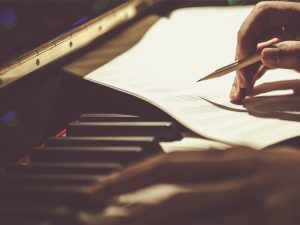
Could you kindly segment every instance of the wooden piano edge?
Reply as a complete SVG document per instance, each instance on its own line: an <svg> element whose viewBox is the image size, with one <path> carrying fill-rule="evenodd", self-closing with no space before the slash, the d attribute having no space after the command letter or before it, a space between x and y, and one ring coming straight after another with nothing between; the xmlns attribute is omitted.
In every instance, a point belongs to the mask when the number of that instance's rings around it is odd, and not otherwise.
<svg viewBox="0 0 300 225"><path fill-rule="evenodd" d="M131 0L123 4L108 12L93 19L50 41L12 60L0 68L0 88L9 84L41 68L46 65L74 52L89 44L98 38L142 14L164 0Z"/></svg>

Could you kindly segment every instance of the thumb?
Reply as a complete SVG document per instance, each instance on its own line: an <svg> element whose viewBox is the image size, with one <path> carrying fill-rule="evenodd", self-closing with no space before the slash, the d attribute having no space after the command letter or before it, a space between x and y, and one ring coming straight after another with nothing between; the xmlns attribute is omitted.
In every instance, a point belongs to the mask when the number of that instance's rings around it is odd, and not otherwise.
<svg viewBox="0 0 300 225"><path fill-rule="evenodd" d="M264 48L262 51L261 57L262 61L263 64L270 68L278 68L295 69L299 69L300 67L300 41L284 41L270 47Z"/></svg>

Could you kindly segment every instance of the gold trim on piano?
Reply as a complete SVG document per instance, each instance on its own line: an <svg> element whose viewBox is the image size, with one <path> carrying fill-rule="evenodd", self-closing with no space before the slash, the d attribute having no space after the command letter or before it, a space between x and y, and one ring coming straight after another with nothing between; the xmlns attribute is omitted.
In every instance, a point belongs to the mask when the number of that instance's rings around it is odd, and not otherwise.
<svg viewBox="0 0 300 225"><path fill-rule="evenodd" d="M146 10L151 8L156 4L164 0L131 0L102 15L101 15L74 29L48 42L25 54L11 61L2 67L0 67L0 87L3 87L32 72L83 47L87 45L99 37L130 20L134 18Z"/></svg>

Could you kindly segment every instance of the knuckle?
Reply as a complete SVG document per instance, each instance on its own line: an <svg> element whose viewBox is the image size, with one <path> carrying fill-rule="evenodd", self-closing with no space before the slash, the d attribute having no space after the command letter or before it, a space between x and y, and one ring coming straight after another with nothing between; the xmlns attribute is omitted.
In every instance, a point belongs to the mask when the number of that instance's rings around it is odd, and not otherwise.
<svg viewBox="0 0 300 225"><path fill-rule="evenodd" d="M258 3L257 3L254 9L256 11L263 12L267 10L270 10L272 8L273 4L271 2L267 1L262 1Z"/></svg>
<svg viewBox="0 0 300 225"><path fill-rule="evenodd" d="M258 17L262 16L271 15L275 12L277 7L278 8L277 4L276 2L262 1L264 2L260 2L255 6L254 11L256 12L257 16Z"/></svg>

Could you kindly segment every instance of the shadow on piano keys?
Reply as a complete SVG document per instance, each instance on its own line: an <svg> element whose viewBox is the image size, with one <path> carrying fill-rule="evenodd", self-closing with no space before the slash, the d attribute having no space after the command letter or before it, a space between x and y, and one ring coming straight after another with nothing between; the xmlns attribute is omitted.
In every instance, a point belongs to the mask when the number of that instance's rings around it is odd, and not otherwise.
<svg viewBox="0 0 300 225"><path fill-rule="evenodd" d="M99 183L104 175L121 169L129 164L142 160L155 154L164 153L159 142L169 142L180 140L182 128L176 122L152 106L136 98L113 91L109 89L74 76L65 74L56 77L59 82L54 82L53 77L49 80L45 80L37 87L35 79L33 92L27 92L22 101L11 101L15 103L8 113L13 110L15 123L2 123L0 128L2 133L1 142L5 148L1 148L2 167L0 181L0 223L8 225L70 225L83 224L78 217L79 212L95 213L100 212L107 203L94 198L90 191L94 184ZM104 112L119 112L110 115ZM84 112L97 112L93 114L84 114Z"/></svg>

